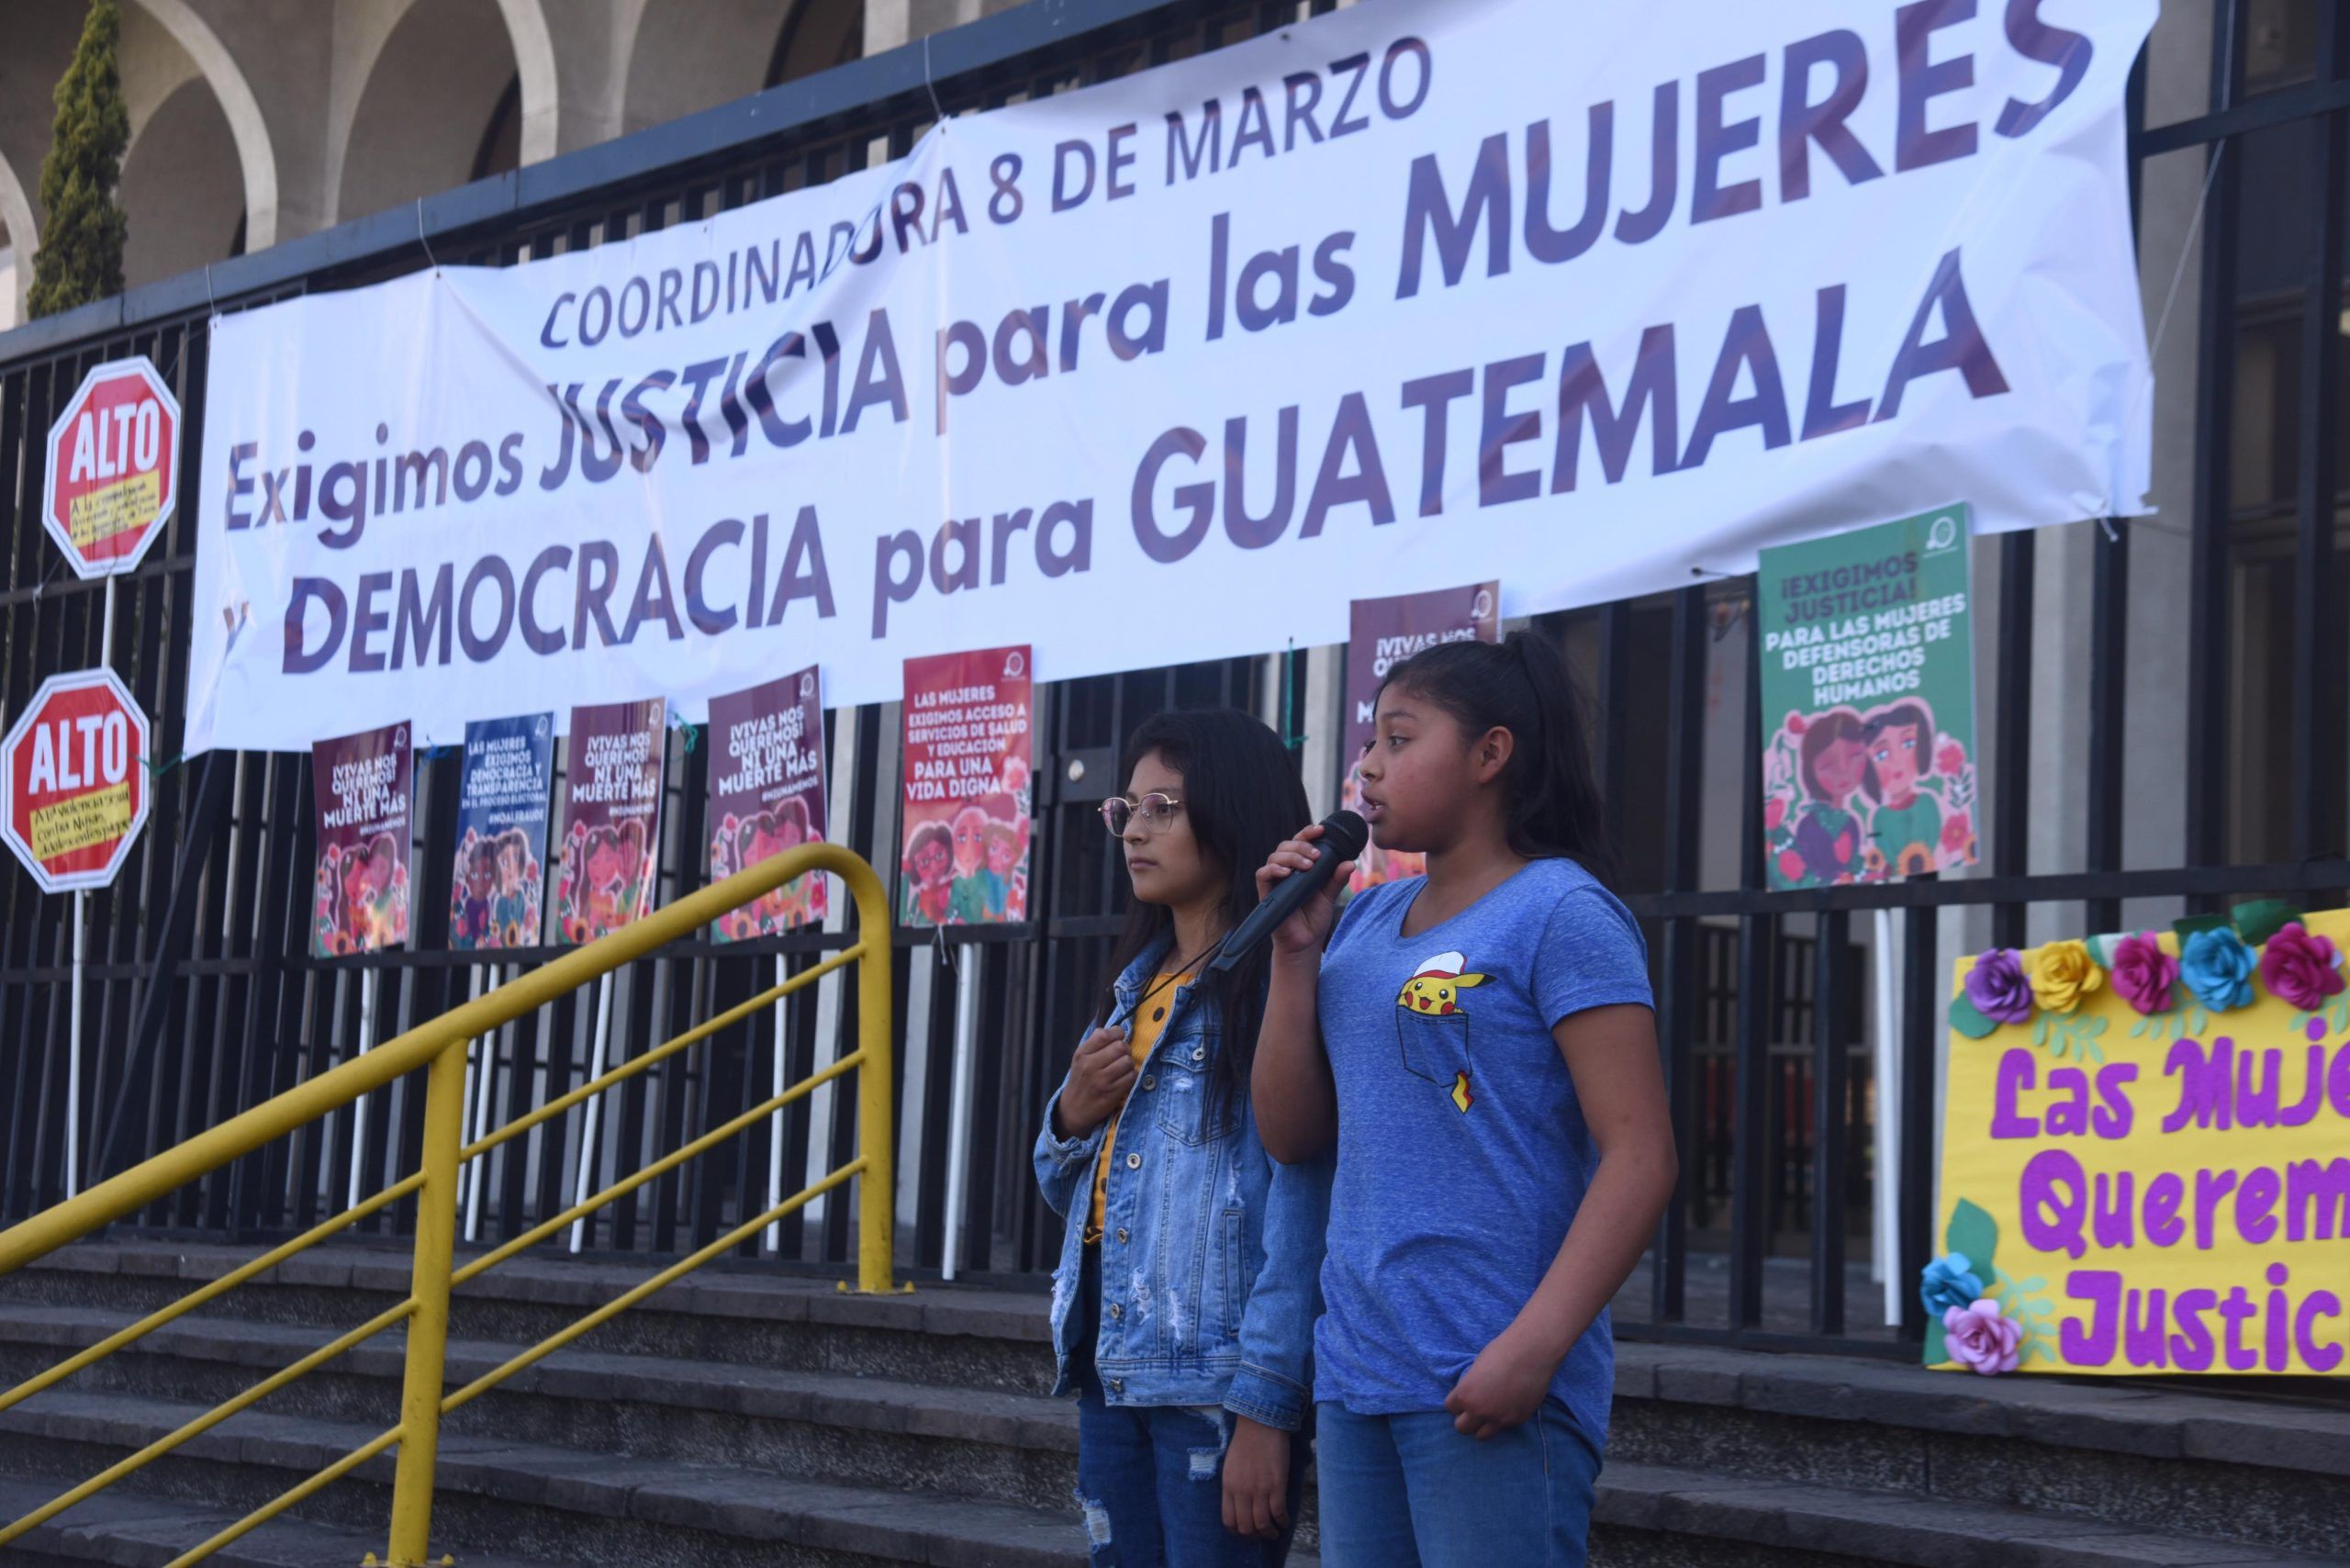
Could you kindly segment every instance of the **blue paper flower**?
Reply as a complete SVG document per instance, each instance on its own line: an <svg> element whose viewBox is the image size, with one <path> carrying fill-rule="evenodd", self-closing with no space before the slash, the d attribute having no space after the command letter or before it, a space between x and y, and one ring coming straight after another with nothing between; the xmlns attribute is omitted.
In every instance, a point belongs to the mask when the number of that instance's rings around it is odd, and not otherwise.
<svg viewBox="0 0 2350 1568"><path fill-rule="evenodd" d="M2248 1005L2254 997L2252 977L2257 966L2257 957L2232 929L2221 927L2197 932L2188 938L2179 964L2181 980L2204 1006L2217 1013Z"/></svg>
<svg viewBox="0 0 2350 1568"><path fill-rule="evenodd" d="M1930 1316L1939 1319L1947 1309L1954 1307L1964 1310L1984 1295L1984 1284L1965 1254L1953 1252L1932 1260L1921 1271L1920 1299Z"/></svg>

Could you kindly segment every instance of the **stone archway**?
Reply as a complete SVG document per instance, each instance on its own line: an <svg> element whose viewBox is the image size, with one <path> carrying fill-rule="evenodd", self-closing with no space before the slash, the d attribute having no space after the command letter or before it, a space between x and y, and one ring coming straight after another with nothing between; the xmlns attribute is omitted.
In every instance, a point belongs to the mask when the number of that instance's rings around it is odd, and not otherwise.
<svg viewBox="0 0 2350 1568"><path fill-rule="evenodd" d="M412 0L391 23L364 69L364 83L340 139L330 139L328 176L333 206L330 222L357 218L467 183L475 177L485 138L510 85L519 83L520 123L517 146L521 162L552 152L553 56L545 53L539 68L528 68L513 44L507 16L519 6L538 21L537 38L545 44L544 24L533 0Z"/></svg>
<svg viewBox="0 0 2350 1568"><path fill-rule="evenodd" d="M621 131L633 131L758 92L777 83L820 70L854 56L862 35L863 0L704 0L692 29L666 25L659 6L633 0L634 17L621 19L629 41L623 66Z"/></svg>
<svg viewBox="0 0 2350 1568"><path fill-rule="evenodd" d="M137 0L137 4L157 21L187 55L208 87L233 147L244 201L246 249L258 250L274 243L277 237L279 200L277 165L267 127L250 84L218 37L185 0Z"/></svg>
<svg viewBox="0 0 2350 1568"><path fill-rule="evenodd" d="M0 330L26 319L26 303L32 277L32 259L39 243L39 232L28 190L5 156L0 154L0 230L4 230L12 273L5 300L0 300Z"/></svg>
<svg viewBox="0 0 2350 1568"><path fill-rule="evenodd" d="M118 200L129 218L124 256L125 286L137 287L235 254L241 236L249 243L252 230L230 125L207 79L195 75L174 87L138 129L125 156Z"/></svg>

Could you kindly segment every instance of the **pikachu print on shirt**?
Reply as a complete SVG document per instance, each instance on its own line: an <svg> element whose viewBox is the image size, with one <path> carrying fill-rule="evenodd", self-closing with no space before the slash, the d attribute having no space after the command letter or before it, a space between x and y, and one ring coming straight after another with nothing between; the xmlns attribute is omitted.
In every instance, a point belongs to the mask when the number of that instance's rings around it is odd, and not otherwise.
<svg viewBox="0 0 2350 1568"><path fill-rule="evenodd" d="M1469 1068L1470 1020L1461 993L1486 981L1485 974L1469 971L1464 954L1449 950L1421 961L1399 994L1397 1028L1405 1070L1444 1088L1458 1111L1465 1115L1475 1102Z"/></svg>

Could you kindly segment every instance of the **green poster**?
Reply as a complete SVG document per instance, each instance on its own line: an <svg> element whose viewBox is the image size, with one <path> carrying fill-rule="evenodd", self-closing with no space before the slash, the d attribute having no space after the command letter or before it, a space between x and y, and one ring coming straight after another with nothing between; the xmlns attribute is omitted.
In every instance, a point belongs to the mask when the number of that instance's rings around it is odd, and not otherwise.
<svg viewBox="0 0 2350 1568"><path fill-rule="evenodd" d="M1809 543L1761 550L1756 588L1762 645L1761 689L1768 886L1775 890L1887 880L1972 864L1976 859L1976 776L1970 605L1968 508L1962 504Z"/></svg>

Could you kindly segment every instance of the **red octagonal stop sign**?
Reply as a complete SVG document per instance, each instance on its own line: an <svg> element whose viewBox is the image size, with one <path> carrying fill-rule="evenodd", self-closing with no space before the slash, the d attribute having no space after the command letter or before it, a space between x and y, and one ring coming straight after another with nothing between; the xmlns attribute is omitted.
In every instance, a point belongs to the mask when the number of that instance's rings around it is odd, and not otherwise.
<svg viewBox="0 0 2350 1568"><path fill-rule="evenodd" d="M149 808L148 719L110 669L57 675L46 681L0 744L0 832L42 889L51 892L106 886L114 879L145 820Z"/></svg>
<svg viewBox="0 0 2350 1568"><path fill-rule="evenodd" d="M180 412L177 403L151 364L143 356L99 365L85 377L50 431L43 514L46 525L81 577L93 578L133 568L174 510Z"/></svg>

